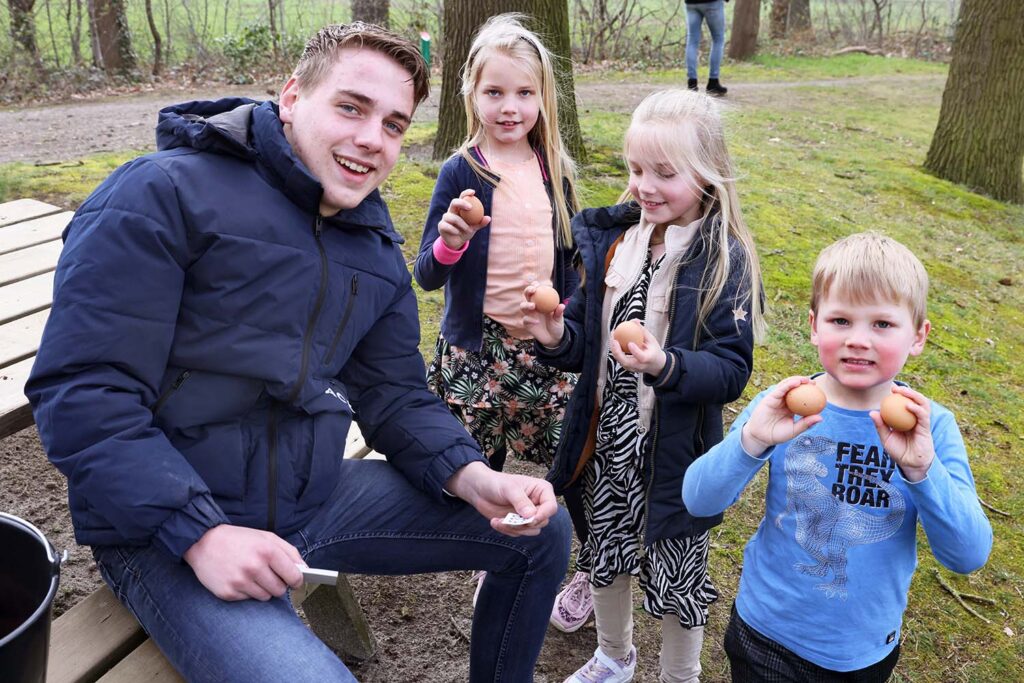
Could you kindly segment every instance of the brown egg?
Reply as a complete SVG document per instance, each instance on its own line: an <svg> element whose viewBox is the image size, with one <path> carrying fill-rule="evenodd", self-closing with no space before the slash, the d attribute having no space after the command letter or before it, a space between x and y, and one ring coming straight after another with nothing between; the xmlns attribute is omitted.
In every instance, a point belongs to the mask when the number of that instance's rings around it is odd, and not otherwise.
<svg viewBox="0 0 1024 683"><path fill-rule="evenodd" d="M557 290L552 287L546 286L538 286L532 297L532 301L535 305L537 311L543 314L547 314L551 313L556 309L560 302L560 298Z"/></svg>
<svg viewBox="0 0 1024 683"><path fill-rule="evenodd" d="M893 393L885 397L881 403L880 412L883 422L895 431L906 432L914 429L917 423L917 417L907 409L907 405L913 401L902 395Z"/></svg>
<svg viewBox="0 0 1024 683"><path fill-rule="evenodd" d="M484 216L484 207L478 198L474 195L468 195L462 199L472 206L468 209L461 210L460 214L464 221L471 226L479 224L482 220Z"/></svg>
<svg viewBox="0 0 1024 683"><path fill-rule="evenodd" d="M633 320L627 320L617 326L612 333L613 338L620 344L624 353L629 354L628 344L631 342L641 346L644 340L644 329L640 324Z"/></svg>
<svg viewBox="0 0 1024 683"><path fill-rule="evenodd" d="M825 394L814 382L800 385L790 390L785 396L785 402L788 409L795 414L805 417L821 413L824 409L827 402Z"/></svg>

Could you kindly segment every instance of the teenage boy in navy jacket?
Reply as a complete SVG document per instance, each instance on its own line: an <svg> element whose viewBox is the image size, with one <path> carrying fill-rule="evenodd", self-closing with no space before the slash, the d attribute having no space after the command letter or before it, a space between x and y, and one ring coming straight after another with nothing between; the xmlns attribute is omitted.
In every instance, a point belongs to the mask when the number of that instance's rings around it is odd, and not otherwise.
<svg viewBox="0 0 1024 683"><path fill-rule="evenodd" d="M568 521L544 480L491 471L467 433L425 386L416 303L396 232L378 188L393 168L416 106L427 96L428 72L416 48L396 35L359 23L324 28L310 41L278 104L235 99L184 104L161 111L158 135L161 151L132 161L114 172L84 203L69 226L56 276L53 308L27 390L49 459L68 477L70 503L78 541L92 547L103 576L178 670L190 681L354 681L344 665L300 622L284 595L302 583L299 563L355 573L401 574L456 569L488 570L474 622L469 678L475 681L530 681L556 590L568 564ZM352 420L388 462L342 461L345 438ZM515 527L501 522L512 511L533 522Z"/></svg>

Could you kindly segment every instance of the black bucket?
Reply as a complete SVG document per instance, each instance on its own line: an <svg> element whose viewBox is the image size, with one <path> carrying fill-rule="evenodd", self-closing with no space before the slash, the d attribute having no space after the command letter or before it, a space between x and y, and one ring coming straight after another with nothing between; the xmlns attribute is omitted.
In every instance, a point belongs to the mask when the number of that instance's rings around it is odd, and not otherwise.
<svg viewBox="0 0 1024 683"><path fill-rule="evenodd" d="M51 620L51 606L57 591L61 560L41 532L33 525L15 516L0 512L0 681L7 683L45 683Z"/></svg>

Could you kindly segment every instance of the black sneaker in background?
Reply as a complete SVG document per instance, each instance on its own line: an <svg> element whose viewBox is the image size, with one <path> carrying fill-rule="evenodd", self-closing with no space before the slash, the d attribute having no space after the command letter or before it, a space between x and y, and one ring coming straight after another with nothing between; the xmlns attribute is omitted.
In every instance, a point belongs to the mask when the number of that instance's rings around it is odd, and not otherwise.
<svg viewBox="0 0 1024 683"><path fill-rule="evenodd" d="M718 79L709 79L706 88L706 93L711 96L716 97L720 97L725 96L728 91L726 87L722 86Z"/></svg>
<svg viewBox="0 0 1024 683"><path fill-rule="evenodd" d="M698 91L698 83L697 79L688 79L687 88L692 91Z"/></svg>

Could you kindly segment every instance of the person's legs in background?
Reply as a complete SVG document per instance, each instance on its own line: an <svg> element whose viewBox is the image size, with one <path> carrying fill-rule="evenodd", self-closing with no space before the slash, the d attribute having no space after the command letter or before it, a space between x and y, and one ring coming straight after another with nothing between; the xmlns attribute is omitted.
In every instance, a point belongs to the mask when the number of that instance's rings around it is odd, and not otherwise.
<svg viewBox="0 0 1024 683"><path fill-rule="evenodd" d="M686 48L686 61L688 84L689 90L697 90L698 75L697 70L701 38L701 30L704 13L694 5L687 5L686 9L687 21Z"/></svg>
<svg viewBox="0 0 1024 683"><path fill-rule="evenodd" d="M718 0L710 4L703 11L711 35L712 43L709 60L709 78L706 90L709 95L716 96L724 96L728 90L720 84L720 68L724 51L725 35L725 15L724 0Z"/></svg>

